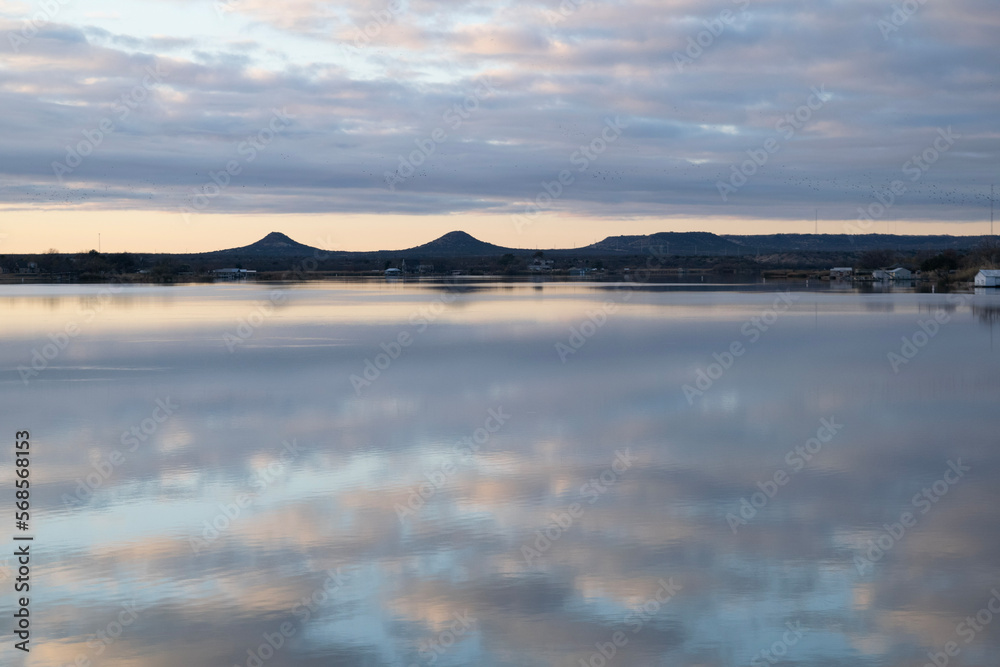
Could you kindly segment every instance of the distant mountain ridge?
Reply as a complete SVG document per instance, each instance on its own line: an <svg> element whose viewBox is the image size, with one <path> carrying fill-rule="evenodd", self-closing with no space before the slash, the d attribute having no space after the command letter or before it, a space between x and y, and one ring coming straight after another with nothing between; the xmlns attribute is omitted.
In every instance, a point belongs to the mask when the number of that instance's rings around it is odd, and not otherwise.
<svg viewBox="0 0 1000 667"><path fill-rule="evenodd" d="M707 232L661 232L648 235L610 236L599 242L580 248L544 249L545 256L597 256L646 254L653 249L665 255L690 256L743 256L762 253L809 253L854 252L887 249L903 251L918 251L969 250L994 237L984 236L971 237L942 235L912 236L872 234L863 235L783 234L761 235L718 235ZM297 242L281 232L272 232L260 240L247 246L204 253L200 255L216 257L305 257L321 251L327 256L391 256L420 258L471 257L496 256L510 253L521 256L533 254L537 250L505 247L482 241L463 231L453 231L425 244L401 250L355 251L325 251Z"/></svg>
<svg viewBox="0 0 1000 667"><path fill-rule="evenodd" d="M968 250L992 238L988 236L971 237L938 235L911 236L874 234L860 235L795 234L749 235L718 235L706 232L663 232L647 235L609 237L583 250L598 250L605 254L642 254L651 248L668 255L744 255L762 253L856 252L886 249L905 251L919 251Z"/></svg>
<svg viewBox="0 0 1000 667"><path fill-rule="evenodd" d="M892 249L904 251L960 249L970 249L990 239L988 236L913 235L915 236L880 234L852 235L846 234L833 235L818 234L776 234L746 236L726 235L725 238L748 249L756 246L773 251L832 252L872 250L877 249Z"/></svg>

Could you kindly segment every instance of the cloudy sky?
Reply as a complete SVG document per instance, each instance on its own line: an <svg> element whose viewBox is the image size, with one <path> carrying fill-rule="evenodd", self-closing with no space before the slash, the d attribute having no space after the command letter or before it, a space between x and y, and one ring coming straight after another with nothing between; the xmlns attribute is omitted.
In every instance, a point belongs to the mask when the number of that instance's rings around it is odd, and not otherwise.
<svg viewBox="0 0 1000 667"><path fill-rule="evenodd" d="M102 251L198 251L246 244L275 229L306 243L340 249L403 248L458 228L495 243L521 247L582 246L612 234L701 229L721 233L813 232L832 233L989 233L991 181L1000 183L999 5L991 0L855 0L492 0L372 0L368 2L214 0L0 0L0 252L90 249L101 239Z"/></svg>

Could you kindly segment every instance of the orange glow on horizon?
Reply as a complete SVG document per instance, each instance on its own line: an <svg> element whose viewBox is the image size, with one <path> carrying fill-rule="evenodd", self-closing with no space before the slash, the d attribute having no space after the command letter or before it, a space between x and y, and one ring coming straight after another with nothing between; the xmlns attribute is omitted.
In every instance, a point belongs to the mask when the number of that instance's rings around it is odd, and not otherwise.
<svg viewBox="0 0 1000 667"><path fill-rule="evenodd" d="M505 247L527 249L571 248L589 245L610 236L695 231L744 235L787 233L814 233L814 220L751 219L728 217L654 217L619 219L576 217L543 213L519 232L510 216L471 214L454 215L298 214L264 214L254 215L216 214L193 217L188 224L177 212L133 211L26 210L0 210L0 254L41 253L53 248L65 253L88 251L99 246L102 252L177 253L207 252L252 244L273 231L282 232L300 243L329 250L355 251L400 250L427 243L450 231L465 231L480 240ZM870 233L980 235L989 234L989 222L889 222L873 224ZM820 220L819 234L850 234L854 220Z"/></svg>

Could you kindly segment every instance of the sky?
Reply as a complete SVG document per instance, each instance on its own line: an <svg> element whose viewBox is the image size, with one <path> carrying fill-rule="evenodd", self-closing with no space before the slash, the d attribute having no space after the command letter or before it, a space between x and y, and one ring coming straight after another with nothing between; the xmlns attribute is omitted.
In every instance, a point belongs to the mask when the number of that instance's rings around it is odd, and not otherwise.
<svg viewBox="0 0 1000 667"><path fill-rule="evenodd" d="M991 185L1000 181L999 5L993 0L616 0L374 0L362 2L231 0L43 0L0 3L0 253L85 250L191 252L245 245L278 230L306 244L341 250L400 249L461 229L492 243L523 248L583 246L610 235L699 230L728 234L819 233L989 234Z"/></svg>

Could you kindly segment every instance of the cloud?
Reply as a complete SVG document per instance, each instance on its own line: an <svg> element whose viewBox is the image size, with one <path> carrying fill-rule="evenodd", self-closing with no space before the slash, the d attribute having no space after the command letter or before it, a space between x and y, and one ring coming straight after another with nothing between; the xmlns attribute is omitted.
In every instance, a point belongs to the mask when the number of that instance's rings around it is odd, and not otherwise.
<svg viewBox="0 0 1000 667"><path fill-rule="evenodd" d="M798 218L818 206L831 216L852 219L894 180L904 180L909 188L890 213L898 219L981 220L998 147L994 121L1000 95L990 84L1000 63L989 26L996 23L995 7L979 0L928 4L884 37L878 21L891 20L891 7L869 0L804 4L787 0L718 4L634 1L565 3L543 2L485 4L476 2L331 3L307 0L277 6L253 0L229 3L221 17L204 8L227 37L214 41L201 34L133 34L95 24L49 21L0 73L0 101L7 110L0 167L9 183L0 192L0 202L17 206L66 206L174 210L190 204L208 176L238 157L241 143L262 129L274 108L285 108L296 117L294 125L268 145L211 204L211 212L406 212L410 213L517 212L565 168L574 173L574 183L546 208L579 215L637 216L710 215ZM164 64L167 79L62 183L52 168L156 62ZM780 140L779 150L733 194L722 199L719 187L768 139ZM962 138L913 182L903 164L931 147L938 129L950 127ZM604 121L622 117L628 130L583 169L573 156L599 140ZM813 87L824 87L830 97L786 138L778 124L806 103ZM389 192L385 180L422 145L434 147L402 185ZM448 122L447 111L467 102L485 76L497 91L474 102L457 126ZM13 18L0 25L8 36L23 28ZM445 131L445 140L427 144L436 128Z"/></svg>

